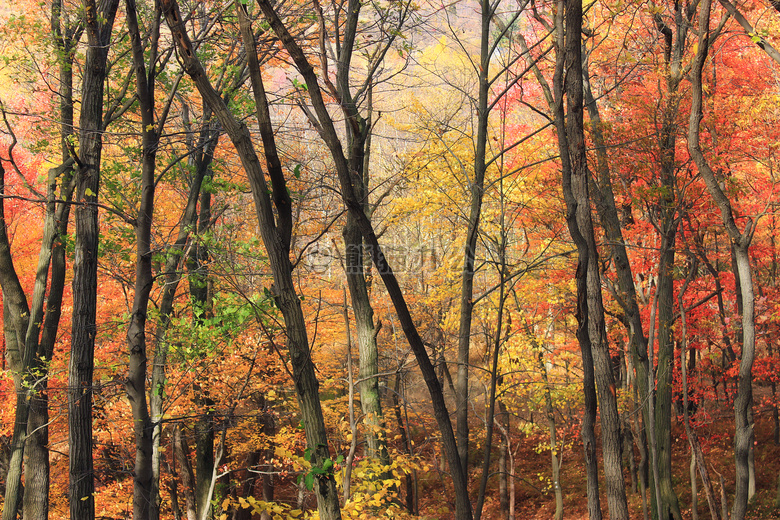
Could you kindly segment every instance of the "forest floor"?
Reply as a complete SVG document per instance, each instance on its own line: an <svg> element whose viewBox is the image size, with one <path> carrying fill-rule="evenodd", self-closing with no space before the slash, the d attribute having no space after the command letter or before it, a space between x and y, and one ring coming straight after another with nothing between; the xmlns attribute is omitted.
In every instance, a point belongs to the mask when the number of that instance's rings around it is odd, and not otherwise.
<svg viewBox="0 0 780 520"><path fill-rule="evenodd" d="M550 520L554 518L555 502L550 481L550 450L538 448L546 443L544 437L540 435L523 442L515 455L516 474L516 504L515 519L520 520ZM755 408L755 460L757 492L749 507L746 520L780 519L780 511L774 504L778 491L778 476L780 472L780 447L774 443L772 413ZM730 409L723 403L711 407L718 414L700 414L708 418L697 427L716 497L719 502L721 491L718 472L723 475L730 508L733 498L734 472L733 443L733 414L725 412ZM582 446L578 436L563 449L563 464L561 470L561 484L564 496L564 519L569 520L587 520L586 482ZM690 479L690 450L681 420L673 422L672 432L673 450L673 484L678 496L683 518L693 520ZM497 479L493 479L489 488L482 518L488 520L501 518L499 512ZM632 492L630 474L625 470L631 520L643 520L640 492ZM701 481L697 473L698 499L698 518L702 520L711 518ZM600 487L603 516L608 519L607 504L602 480ZM425 502L442 499L429 496L423 491L421 495L421 512L426 509ZM472 489L478 489L478 469L472 472ZM635 451L637 463L640 455Z"/></svg>
<svg viewBox="0 0 780 520"><path fill-rule="evenodd" d="M778 491L777 479L780 474L780 447L774 443L773 424L771 413L756 409L755 420L755 460L757 493L750 505L746 519L780 519L780 509L776 509L774 504ZM730 508L733 497L734 473L733 442L733 414L722 414L727 408L722 402L718 407L718 416L710 416L707 422L699 426L698 431L716 497L719 501L721 491L718 472L723 475ZM555 506L552 491L541 493L525 482L541 471L550 472L549 450L538 454L530 449L518 455L519 469L523 482L518 488L518 494L516 518L520 520L549 520L554 518ZM581 442L576 442L564 454L565 458L562 470L561 482L564 495L564 518L568 520L588 520L584 461ZM682 421L675 421L672 428L674 488L678 494L680 508L685 519L693 519L691 498L690 471L691 453ZM626 479L631 520L643 520L642 503L639 492L631 492L631 480L626 470ZM698 501L698 519L711 518L701 481L697 473ZM603 480L600 487L603 517L608 519Z"/></svg>

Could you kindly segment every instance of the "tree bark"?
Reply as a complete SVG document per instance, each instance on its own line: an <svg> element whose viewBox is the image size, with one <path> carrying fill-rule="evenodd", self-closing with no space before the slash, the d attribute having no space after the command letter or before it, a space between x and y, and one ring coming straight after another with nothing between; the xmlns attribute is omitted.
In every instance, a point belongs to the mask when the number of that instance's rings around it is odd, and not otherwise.
<svg viewBox="0 0 780 520"><path fill-rule="evenodd" d="M266 0L258 0L258 4L274 32L285 47L305 81L308 94L320 123L320 132L330 151L337 171L343 199L348 211L356 218L366 245L372 256L377 271L381 276L398 316L406 337L417 360L430 394L436 420L439 427L455 490L456 520L471 520L472 514L465 472L461 464L454 433L440 383L407 305L398 281L380 247L372 224L363 211L359 200L354 191L352 176L340 141L322 96L317 77L311 65L303 52L279 18L271 4Z"/></svg>
<svg viewBox="0 0 780 520"><path fill-rule="evenodd" d="M607 343L597 251L590 208L589 181L583 123L584 93L581 44L582 4L579 0L568 0L565 5L565 21L560 6L556 21L558 56L554 78L555 120L563 168L563 186L567 224L578 251L578 266L576 276L578 292L578 338L583 356L586 386L586 418L583 422L583 439L587 449L595 439L590 421L595 418L595 392L591 381L595 381L601 408L602 445L605 473L606 492L611 519L628 519L628 511L621 461L620 424L617 409L615 383ZM588 477L589 512L592 518L601 518L597 494L596 471L595 461L589 462ZM564 88L567 106L565 112L563 101ZM589 365L593 366L593 380L591 378Z"/></svg>
<svg viewBox="0 0 780 520"><path fill-rule="evenodd" d="M128 374L125 386L132 412L136 454L134 466L133 514L134 520L147 520L159 517L157 496L152 499L153 477L153 426L149 412L146 387L147 371L147 353L146 326L149 301L154 279L152 268L151 231L155 200L155 185L156 159L160 133L164 124L164 115L159 121L155 120L154 84L156 75L155 64L159 31L159 14L154 25L149 51L151 67L147 73L137 16L135 0L126 0L126 11L136 78L136 93L139 103L141 119L142 151L140 205L135 219L136 255L134 296L127 336L129 355Z"/></svg>
<svg viewBox="0 0 780 520"><path fill-rule="evenodd" d="M687 321L683 299L684 293L697 268L698 263L694 260L691 266L690 271L682 287L678 293L678 306L680 310L680 316L682 332L680 345L681 349L681 370L683 405L684 425L691 449L691 469L692 507L693 514L697 517L696 474L696 467L699 471L705 491L712 520L721 520L716 499L697 434L691 427L690 422L688 403L688 387L686 362L687 340Z"/></svg>
<svg viewBox="0 0 780 520"><path fill-rule="evenodd" d="M69 17L62 18L62 3L54 0L51 9L50 28L54 44L58 52L59 72L59 98L61 158L65 170L50 171L47 195L46 221L43 227L54 226L56 230L52 239L50 254L50 276L44 319L31 373L35 374L35 391L30 403L25 450L24 470L26 485L23 501L23 518L30 520L43 520L49 517L49 494L50 476L49 453L49 411L48 388L49 364L52 360L60 319L66 272L66 255L64 239L67 234L73 188L73 160L67 146L67 141L73 133L74 112L73 101L73 63L75 46L79 39L82 31L80 24L69 22ZM58 182L60 204L54 204ZM44 243L41 247L50 247Z"/></svg>
<svg viewBox="0 0 780 520"><path fill-rule="evenodd" d="M576 336L581 350L583 370L584 414L581 427L587 479L588 512L590 520L601 520L602 516L599 493L595 430L597 403L592 346L589 330L588 281L589 249L587 240L581 231L578 216L578 199L574 196L573 175L584 175L584 148L579 154L570 138L576 138L577 126L576 118L572 114L572 104L576 107L576 92L574 100L569 100L570 107L567 112L563 95L568 94L569 84L573 82L572 90L576 91L575 71L569 67L581 68L580 50L581 18L582 4L577 0L558 0L556 4L555 26L556 65L553 80L553 113L561 159L563 192L566 205L566 220L568 229L577 249L577 266L575 276L577 291L577 302L576 311L577 327ZM576 135L569 136L572 129ZM578 165L581 171L575 172Z"/></svg>
<svg viewBox="0 0 780 520"><path fill-rule="evenodd" d="M191 148L191 165L195 172L190 185L187 202L184 208L176 239L167 255L164 270L165 283L159 307L154 340L154 360L152 369L149 401L152 426L152 495L150 499L153 504L159 504L160 460L160 445L162 434L162 421L164 410L167 359L169 348L169 343L166 337L170 322L177 290L181 279L181 271L184 261L184 253L193 231L198 228L198 214L197 207L204 179L211 174L210 166L219 138L219 131L210 124L211 114L206 106L203 116L202 127L197 144ZM159 511L159 506L153 507L152 514ZM185 125L189 122L185 115Z"/></svg>
<svg viewBox="0 0 780 520"><path fill-rule="evenodd" d="M69 450L69 467L70 479L69 494L71 519L92 520L95 514L92 428L92 402L97 293L98 219L97 197L99 192L103 125L103 89L107 72L106 65L114 19L119 0L109 0L98 7L94 0L84 0L85 21L88 43L85 60L80 121L79 126L81 131L79 148L80 166L77 176L76 200L80 203L75 209L75 253L73 267L73 298L71 352L68 374Z"/></svg>
<svg viewBox="0 0 780 520"><path fill-rule="evenodd" d="M269 189L249 132L245 124L236 119L213 88L194 50L175 0L162 0L163 11L176 42L185 71L193 80L201 95L217 116L236 149L250 182L261 234L269 259L274 280L273 294L285 322L287 347L293 369L294 383L306 431L307 443L312 450L312 464L321 467L329 457L328 441L318 391L319 385L310 354L305 320L292 277L292 267L289 256L292 227L291 203L283 172L276 153L267 102L260 72L253 33L242 5L236 5L241 24L242 37L247 48L249 71L271 184ZM341 518L334 476L326 474L319 476L314 487L321 519L328 520Z"/></svg>
<svg viewBox="0 0 780 520"><path fill-rule="evenodd" d="M752 368L755 355L755 302L749 250L755 228L753 219L748 217L745 229L741 232L737 226L731 202L721 188L715 174L703 154L699 143L700 123L703 117L702 100L703 96L702 75L710 44L710 20L711 0L703 0L699 7L699 36L697 53L691 70L692 90L692 101L688 132L688 148L709 192L720 211L723 224L731 240L737 267L742 303L742 326L743 342L738 374L737 393L734 402L735 424L734 452L736 469L734 503L731 516L733 520L743 520L747 509L750 477L749 457L753 442L753 430L750 418L752 411Z"/></svg>
<svg viewBox="0 0 780 520"><path fill-rule="evenodd" d="M557 436L557 432L554 407L553 406L551 391L544 359L543 352L539 349L538 356L538 364L544 387L545 410L547 416L550 439L551 460L553 485L555 498L555 520L562 520L564 512L563 507L563 496L560 481L560 464L558 455Z"/></svg>

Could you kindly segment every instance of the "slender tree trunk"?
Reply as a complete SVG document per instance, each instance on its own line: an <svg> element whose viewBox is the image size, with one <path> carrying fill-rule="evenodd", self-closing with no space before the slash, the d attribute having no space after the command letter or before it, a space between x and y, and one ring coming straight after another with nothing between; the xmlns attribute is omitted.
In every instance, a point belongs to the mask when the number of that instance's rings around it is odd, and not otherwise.
<svg viewBox="0 0 780 520"><path fill-rule="evenodd" d="M674 352L674 340L672 334L672 326L674 319L673 269L675 252L674 248L676 230L668 229L664 242L665 246L661 253L658 276L657 298L658 332L657 336L658 350L658 359L656 376L655 415L655 430L658 473L658 484L661 494L661 503L658 508L659 518L681 520L681 514L676 494L672 486L672 456L671 423L673 392L673 374L675 365ZM667 222L675 219L670 216ZM677 227L675 222L672 226Z"/></svg>
<svg viewBox="0 0 780 520"><path fill-rule="evenodd" d="M493 9L488 0L480 0L480 66L478 72L477 127L474 162L474 179L469 182L470 200L466 238L464 246L464 261L461 273L460 318L458 333L458 342L456 392L456 439L458 446L458 452L465 472L468 472L468 455L469 361L473 307L473 290L475 271L475 258L484 190L488 125L489 111L487 107L490 87L488 77L490 61L489 46L491 35L490 31ZM475 517L479 518L479 511Z"/></svg>
<svg viewBox="0 0 780 520"><path fill-rule="evenodd" d="M498 463L499 481L499 496L501 517L507 519L509 515L509 494L508 477L509 469L508 464L510 445L510 439L508 435L509 425L509 417L507 408L503 401L498 400L498 414L495 420L499 421L499 429L501 432L501 442L499 448L499 459ZM503 378L499 378L498 384L499 388L503 383Z"/></svg>
<svg viewBox="0 0 780 520"><path fill-rule="evenodd" d="M579 55L580 23L564 18L571 11L577 18L577 12L581 17L581 4L576 0L558 0L556 4L555 25L556 66L553 80L554 100L553 112L561 159L563 192L566 204L566 219L568 228L578 252L575 279L577 290L576 318L578 323L576 334L581 349L583 371L584 413L581 429L584 450L587 484L588 511L590 520L601 520L602 516L599 493L595 430L594 425L596 418L597 403L592 348L589 332L589 315L587 287L588 261L589 250L587 241L580 229L577 217L577 208L578 202L573 193L572 180L574 173L574 158L570 156L573 150L580 167L583 159L569 139L569 132L564 101L567 84L564 77L574 77L575 72L569 69L570 64L580 62ZM568 51L572 38L569 33L577 34L577 45L573 56L569 56ZM565 27L578 27L576 30L565 32ZM576 127L576 122L571 123Z"/></svg>
<svg viewBox="0 0 780 520"><path fill-rule="evenodd" d="M271 185L269 189L249 132L244 123L237 120L213 88L194 50L175 0L162 0L164 14L178 47L185 71L193 80L201 95L217 116L236 149L250 181L262 238L266 248L274 280L274 298L284 320L286 331L286 342L293 370L294 383L306 432L307 444L312 450L312 464L320 467L330 458L327 435L318 391L319 385L310 353L305 320L292 277L293 266L290 261L290 243L293 224L291 201L275 145L274 135L258 61L253 32L243 5L237 5L242 37L247 50L249 72ZM331 520L341 518L334 476L326 473L318 477L314 487L318 502L320 517L324 520ZM272 7L261 4L264 10Z"/></svg>
<svg viewBox="0 0 780 520"><path fill-rule="evenodd" d="M88 40L84 70L80 121L79 125L81 132L79 148L80 160L77 182L76 199L85 203L75 208L75 253L73 267L73 296L71 353L68 374L70 509L71 519L90 520L95 516L92 428L92 394L97 301L98 209L96 204L99 191L103 125L103 89L107 72L106 64L114 18L118 7L118 0L109 0L98 7L94 0L85 0L84 7Z"/></svg>
<svg viewBox="0 0 780 520"><path fill-rule="evenodd" d="M178 461L180 469L179 472L184 490L187 520L195 520L200 517L197 516L195 493L195 478L190 459L189 449L182 435L181 426L175 423L172 434L173 440L174 458Z"/></svg>
<svg viewBox="0 0 780 520"><path fill-rule="evenodd" d="M360 400L365 419L366 453L368 457L377 458L383 466L390 463L385 437L383 433L384 423L378 377L378 352L376 338L378 330L374 322L374 312L369 296L370 284L366 277L364 262L366 257L361 231L354 216L347 214L343 235L345 243L345 269L355 320L359 358L359 382ZM352 176L353 186L365 216L370 219L372 211L369 198L372 119L373 115L373 85L369 77L366 91L367 115L363 118L353 97L351 78L351 62L354 52L355 37L362 2L351 0L347 5L343 36L337 45L336 84L332 86L341 102L345 117L345 131L347 138L347 159ZM320 50L322 63L327 64L328 50L325 45L326 36L325 21L320 4L317 0L314 4L320 23Z"/></svg>
<svg viewBox="0 0 780 520"><path fill-rule="evenodd" d="M215 464L214 444L215 438L213 413L211 409L214 404L207 396L203 395L203 391L200 388L197 392L201 394L199 398L200 413L195 426L195 455L196 461L194 490L196 507L196 518L200 519L210 517L212 476L214 472Z"/></svg>
<svg viewBox="0 0 780 520"><path fill-rule="evenodd" d="M316 74L302 50L281 21L270 3L266 0L258 0L258 4L271 27L286 49L306 83L308 95L321 126L319 130L331 153L338 176L343 200L347 209L356 219L363 235L366 246L370 252L377 271L381 276L401 323L403 330L417 361L430 395L435 417L440 430L443 447L445 451L454 485L457 520L471 520L472 514L465 472L461 464L454 433L440 383L407 305L403 292L379 245L377 236L372 224L365 214L353 188L350 169L332 119L323 98Z"/></svg>
<svg viewBox="0 0 780 520"><path fill-rule="evenodd" d="M147 346L146 325L150 295L153 284L151 238L152 219L154 214L156 158L160 133L164 124L164 115L159 121L155 120L154 82L156 77L155 61L159 31L159 15L150 40L151 66L148 77L137 16L135 0L126 0L127 21L131 40L134 67L136 74L136 84L141 116L142 154L141 175L141 192L139 210L135 220L136 244L136 261L134 297L127 337L129 352L128 376L125 384L132 411L136 452L134 468L133 514L134 520L146 520L158 517L159 504L151 489L157 488L153 478L153 427L147 401Z"/></svg>
<svg viewBox="0 0 780 520"><path fill-rule="evenodd" d="M36 349L30 370L32 390L29 402L29 412L25 445L25 477L26 487L23 499L23 518L28 519L48 519L49 502L48 397L48 384L49 364L53 356L59 324L66 275L65 248L64 238L67 233L70 204L74 187L70 166L73 161L67 159L62 167L49 171L48 201L44 226L44 233L38 267L40 280L37 290L40 294L33 294L33 316L42 317L42 333L39 341L37 326L29 329L26 348ZM49 275L48 293L45 316L43 312L43 293L45 289L47 270ZM62 184L59 196L63 203L55 203L57 182Z"/></svg>
<svg viewBox="0 0 780 520"><path fill-rule="evenodd" d="M23 518L30 520L46 520L49 515L49 488L50 480L49 449L49 411L48 388L49 364L52 360L60 319L66 272L64 237L67 233L73 184L72 159L66 143L73 133L74 112L73 103L73 66L75 42L80 38L81 30L79 24L62 22L62 2L54 1L51 8L51 30L59 61L59 77L61 160L66 169L50 173L45 227L53 225L56 229L51 246L50 261L50 277L46 307L46 311L32 371L35 376L35 391L30 403L25 450L24 470L26 485L23 501ZM64 203L54 204L56 183L61 185L59 199Z"/></svg>
<svg viewBox="0 0 780 520"><path fill-rule="evenodd" d="M393 409L395 413L396 421L399 429L400 441L405 448L408 454L412 456L411 442L407 435L404 419L402 415L401 404L401 386L402 376L400 372L396 372L393 395ZM417 515L416 498L416 492L413 481L412 475L407 473L405 477L406 499L405 504L409 513L413 515Z"/></svg>
<svg viewBox="0 0 780 520"><path fill-rule="evenodd" d="M545 408L547 416L549 429L553 486L555 497L555 520L562 520L564 512L563 507L563 498L560 480L560 464L558 455L557 434L555 415L550 387L545 363L543 353L540 348L538 355L538 364L544 387Z"/></svg>
<svg viewBox="0 0 780 520"><path fill-rule="evenodd" d="M13 375L16 398L15 420L10 445L10 454L6 479L3 520L15 520L22 503L23 486L22 481L23 456L29 409L27 397L29 393L27 386L29 378L25 376L32 358L25 348L25 339L29 321L29 309L26 296L22 288L13 263L5 218L5 208L4 201L6 192L5 169L0 163L0 220L0 279L3 295L3 318L5 350L9 368Z"/></svg>
<svg viewBox="0 0 780 520"><path fill-rule="evenodd" d="M164 404L166 377L166 368L169 345L166 337L169 326L176 294L181 278L180 272L183 266L184 252L192 233L198 226L198 216L197 207L203 181L210 173L210 166L214 151L218 142L219 132L210 124L211 114L207 107L204 111L202 123L203 127L197 145L190 150L192 159L191 164L195 172L192 181L176 239L167 256L164 269L165 283L159 307L154 340L154 360L152 369L149 402L152 427L152 490L150 499L152 504L159 504L160 500L159 490L160 474L160 445L162 434L162 420L164 413ZM152 508L152 514L159 513L159 505ZM185 125L190 120L185 117Z"/></svg>
<svg viewBox="0 0 780 520"><path fill-rule="evenodd" d="M751 420L752 408L752 368L755 355L755 343L754 288L750 263L749 250L755 228L753 219L748 217L744 232L738 229L730 200L721 189L715 174L704 157L699 144L700 122L702 118L702 102L703 92L702 79L704 64L709 53L711 0L703 0L699 7L699 37L697 53L691 72L692 86L692 103L688 131L688 149L710 193L721 213L722 220L731 240L740 284L740 294L742 302L742 328L743 342L737 382L737 394L734 400L735 424L734 452L736 469L734 503L731 516L733 520L742 520L746 514L750 487L750 470L749 459L754 437Z"/></svg>
<svg viewBox="0 0 780 520"><path fill-rule="evenodd" d="M617 411L616 390L607 343L597 252L592 221L588 186L589 178L584 136L582 55L581 48L582 5L579 0L568 0L565 6L565 33L563 15L560 6L556 21L559 55L554 79L555 119L563 167L563 187L567 210L567 222L570 233L577 247L579 259L576 278L578 290L578 337L583 355L586 384L586 418L583 422L583 437L587 451L594 440L590 418L595 418L595 396L589 397L593 384L588 382L591 362L594 369L593 380L598 389L601 408L602 442L608 504L611 519L628 519L628 511L620 457L619 415ZM597 487L594 461L588 465L590 518L600 518L601 514L596 493ZM565 85L567 109L564 113L563 98Z"/></svg>

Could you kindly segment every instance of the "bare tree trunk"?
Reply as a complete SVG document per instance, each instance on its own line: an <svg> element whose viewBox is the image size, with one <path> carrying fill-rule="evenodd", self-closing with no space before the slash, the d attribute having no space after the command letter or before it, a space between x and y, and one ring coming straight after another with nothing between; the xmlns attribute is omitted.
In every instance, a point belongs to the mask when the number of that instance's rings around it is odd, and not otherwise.
<svg viewBox="0 0 780 520"><path fill-rule="evenodd" d="M399 284L379 245L372 223L365 214L353 188L352 176L341 143L322 95L317 76L304 53L277 15L272 5L266 0L258 0L258 4L271 27L286 49L305 81L308 95L320 124L320 134L328 147L334 160L343 199L348 211L356 218L366 245L372 256L376 268L382 279L399 318L406 337L415 356L429 391L436 421L439 427L443 446L446 454L455 491L456 513L457 520L471 520L472 514L465 472L461 464L454 433L440 383L410 312Z"/></svg>
<svg viewBox="0 0 780 520"><path fill-rule="evenodd" d="M610 517L616 520L629 518L621 462L620 426L616 400L616 389L607 344L598 260L590 208L589 181L584 135L583 108L583 77L581 43L582 5L579 0L568 0L565 5L565 23L561 5L556 18L556 36L558 44L558 56L554 78L555 120L563 167L563 188L567 211L566 218L570 233L577 247L579 261L576 276L578 291L578 337L583 355L586 384L586 417L583 423L583 437L587 451L595 440L590 420L595 417L595 396L589 397L593 384L589 382L589 365L594 367L594 383L599 392L601 407L602 445ZM589 512L592 519L601 517L597 494L595 460L588 465L588 480ZM565 112L563 102L564 85L567 107Z"/></svg>
<svg viewBox="0 0 780 520"><path fill-rule="evenodd" d="M588 513L591 520L601 520L602 516L599 493L595 430L597 404L592 347L589 330L588 281L589 248L587 240L582 234L577 216L578 201L573 194L572 181L575 167L574 160L582 167L582 152L578 153L573 143L569 142L569 131L564 103L564 94L568 85L564 77L574 78L581 63L579 47L581 23L575 20L578 12L581 17L581 4L574 0L558 0L556 4L555 25L556 66L553 80L554 102L554 117L562 166L562 180L566 209L567 226L577 248L578 258L575 278L577 289L577 305L576 316L578 325L576 334L581 350L583 369L584 413L581 430L584 449L587 480ZM570 20L564 16L570 11L575 16ZM568 54L569 47L575 47L573 57ZM570 42L574 40L570 33L576 34L576 45ZM576 120L571 123L576 133ZM576 29L565 32L566 27ZM568 100L575 105L577 101ZM571 69L572 63L577 69Z"/></svg>
<svg viewBox="0 0 780 520"><path fill-rule="evenodd" d="M710 41L710 0L703 0L699 7L699 37L697 53L691 72L692 88L692 102L688 133L688 149L714 201L720 210L723 223L731 239L738 273L742 303L742 325L743 343L738 373L737 394L734 401L735 419L735 430L734 449L736 470L734 503L731 516L735 520L742 520L746 513L750 489L750 470L749 459L754 437L751 421L752 407L752 368L755 355L755 340L754 293L749 250L755 228L754 220L748 216L744 232L738 229L731 203L721 188L715 174L704 157L699 144L700 122L702 118L702 99L703 95L702 76Z"/></svg>
<svg viewBox="0 0 780 520"><path fill-rule="evenodd" d="M499 429L501 432L501 442L499 448L499 459L498 463L499 481L499 497L501 514L504 519L508 518L509 514L508 473L509 473L508 462L510 446L510 439L508 435L509 423L509 417L507 407L500 399L498 402L499 412L495 420L499 422ZM503 378L499 378L499 386L503 385Z"/></svg>
<svg viewBox="0 0 780 520"><path fill-rule="evenodd" d="M556 506L554 520L562 520L564 512L563 507L563 497L560 482L560 464L558 456L557 433L555 415L550 387L543 352L539 348L538 355L538 364L544 385L545 407L549 426L552 475Z"/></svg>
<svg viewBox="0 0 780 520"><path fill-rule="evenodd" d="M99 6L94 0L84 0L84 6L88 44L85 60L80 122L79 166L76 199L86 203L75 208L75 252L73 268L73 298L71 352L68 375L69 445L70 484L69 493L71 519L92 520L95 516L92 429L92 398L97 301L98 209L96 205L100 182L103 123L103 89L107 72L106 65L114 19L118 6L118 0L109 0Z"/></svg>
<svg viewBox="0 0 780 520"><path fill-rule="evenodd" d="M195 495L194 491L195 487L195 478L191 464L190 459L189 449L182 435L180 424L174 424L172 433L175 458L179 463L181 480L184 489L186 513L188 520L197 520L197 516Z"/></svg>
<svg viewBox="0 0 780 520"><path fill-rule="evenodd" d="M342 310L345 326L347 349L346 355L347 359L348 385L348 407L349 423L351 435L351 440L348 454L345 460L345 467L343 477L343 498L345 504L349 501L351 494L351 476L357 443L357 425L355 417L354 394L355 386L353 377L352 356L352 344L350 326L347 307L346 291L345 294Z"/></svg>
<svg viewBox="0 0 780 520"><path fill-rule="evenodd" d="M393 395L393 407L399 431L401 444L404 446L408 454L412 456L411 441L408 437L404 419L402 416L401 403L401 399L406 397L401 395L401 384L402 376L400 372L396 372ZM417 506L415 482L413 482L413 475L406 473L405 478L406 498L405 505L410 514L417 515Z"/></svg>
<svg viewBox="0 0 780 520"><path fill-rule="evenodd" d="M156 519L159 515L158 496L153 497L153 489L158 490L153 478L153 427L147 402L147 353L146 326L149 301L154 279L152 272L151 230L154 210L156 158L160 135L165 122L166 109L156 121L154 88L160 20L159 13L149 38L150 68L148 75L144 59L144 50L138 22L135 0L126 0L126 13L132 48L133 62L136 75L136 94L140 106L142 143L141 192L139 210L135 220L136 242L136 261L134 297L127 337L129 352L128 375L125 386L132 410L136 453L133 475L134 484L133 497L133 516L135 520Z"/></svg>
<svg viewBox="0 0 780 520"><path fill-rule="evenodd" d="M175 0L162 0L164 14L177 43L184 68L195 83L201 95L217 116L234 145L250 181L262 238L266 248L274 280L274 298L282 314L286 329L286 341L293 370L294 383L306 432L307 444L312 450L312 464L321 468L330 459L327 435L318 391L319 385L310 354L305 320L292 277L292 265L289 257L292 228L292 204L277 152L257 56L254 34L243 5L237 5L242 37L247 50L248 66L270 182L270 190L247 127L232 114L212 86L194 50ZM317 497L320 516L323 520L333 520L341 517L335 480L331 474L325 473L317 478L314 488Z"/></svg>
<svg viewBox="0 0 780 520"><path fill-rule="evenodd" d="M159 504L160 462L160 445L162 434L162 420L164 413L164 403L167 359L169 344L166 337L181 276L180 272L186 256L184 252L193 230L198 229L198 218L197 205L204 179L211 173L210 166L214 151L218 142L219 132L210 124L211 114L206 106L203 116L202 127L197 144L191 147L191 164L195 172L191 182L187 202L184 209L176 239L166 258L164 270L165 282L159 307L154 340L154 357L149 396L150 416L153 428L152 437L152 489L150 501L154 504ZM159 505L152 508L152 514L159 513ZM188 113L185 109L185 125L189 123Z"/></svg>
<svg viewBox="0 0 780 520"><path fill-rule="evenodd" d="M23 501L23 518L30 520L46 520L49 515L49 487L50 483L49 448L49 411L48 388L49 366L53 356L60 319L66 272L65 247L64 238L67 234L71 200L74 187L72 166L73 160L68 149L67 142L73 132L74 113L73 100L73 71L74 50L82 31L80 24L62 20L62 5L60 1L53 1L51 9L51 34L58 52L59 78L61 158L63 165L70 165L64 170L49 176L48 202L46 212L46 220L52 219L56 224L45 223L44 227L54 225L56 229L51 246L50 259L50 278L44 320L32 371L35 375L35 391L30 403L25 450L24 470L26 485ZM59 199L64 202L54 206L56 182L61 185Z"/></svg>
<svg viewBox="0 0 780 520"><path fill-rule="evenodd" d="M712 520L721 520L718 511L717 503L697 434L690 425L688 388L686 358L687 344L687 322L683 297L688 285L695 275L698 265L695 256L692 261L688 275L678 293L678 305L680 316L682 332L680 345L682 350L680 354L683 404L684 425L691 449L691 470L692 508L697 518L697 498L695 468L698 467L707 498Z"/></svg>
<svg viewBox="0 0 780 520"><path fill-rule="evenodd" d="M692 520L699 520L698 507L698 490L696 474L696 462L695 455L691 449L691 455L689 467L689 475L691 490L691 514Z"/></svg>

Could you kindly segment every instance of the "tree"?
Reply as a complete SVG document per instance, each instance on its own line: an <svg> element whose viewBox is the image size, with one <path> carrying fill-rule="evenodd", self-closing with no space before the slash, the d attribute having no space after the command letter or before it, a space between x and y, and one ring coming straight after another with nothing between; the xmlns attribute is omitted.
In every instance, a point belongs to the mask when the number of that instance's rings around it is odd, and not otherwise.
<svg viewBox="0 0 780 520"><path fill-rule="evenodd" d="M435 415L441 434L456 492L456 518L464 520L470 519L472 514L468 496L465 471L461 463L452 427L440 384L412 318L398 282L379 245L376 233L370 221L365 214L355 192L347 159L324 101L314 70L303 52L279 18L272 6L264 0L259 0L258 4L271 27L287 50L306 83L308 95L320 124L320 132L334 160L344 202L347 209L357 222L377 270L383 281L397 313L403 329L420 367L431 397Z"/></svg>
<svg viewBox="0 0 780 520"><path fill-rule="evenodd" d="M256 105L256 115L265 147L264 153L271 182L270 191L246 126L237 120L211 85L195 53L175 1L166 0L161 3L168 25L174 35L185 70L195 83L201 95L215 113L236 148L250 181L262 238L267 250L274 277L274 298L285 320L288 351L292 362L294 381L302 413L313 464L326 470L319 478L315 488L321 517L325 519L340 518L338 499L334 480L327 470L333 463L330 458L327 439L318 392L319 385L309 353L309 346L304 318L292 278L292 265L289 258L292 227L292 206L283 171L277 155L264 87L257 55L255 37L244 6L238 4L237 11L241 24L241 34L248 56L249 74Z"/></svg>
<svg viewBox="0 0 780 520"><path fill-rule="evenodd" d="M749 456L753 446L752 401L752 371L756 348L755 303L749 248L755 231L755 220L748 216L743 231L739 229L731 202L722 189L714 172L705 158L700 143L700 124L703 117L702 101L703 97L703 71L712 37L710 26L711 1L706 0L700 5L698 14L699 28L698 47L691 72L692 86L692 103L688 131L688 148L709 192L720 211L723 224L732 242L739 279L740 295L742 302L742 348L739 365L737 395L734 400L735 428L734 447L736 474L735 496L731 517L740 520L745 517L749 495L749 483L750 477Z"/></svg>
<svg viewBox="0 0 780 520"><path fill-rule="evenodd" d="M586 415L582 428L588 472L588 499L591 518L601 518L598 494L598 486L593 425L596 413L596 385L601 405L602 441L609 511L612 518L628 518L628 513L620 454L621 447L619 419L616 400L616 390L607 341L597 250L590 206L589 178L584 131L584 93L581 43L582 5L576 1L559 4L555 20L556 65L552 91L553 113L562 164L562 184L566 207L566 222L578 251L577 280L577 337L581 347L583 361ZM564 94L567 102L564 108Z"/></svg>
<svg viewBox="0 0 780 520"><path fill-rule="evenodd" d="M98 247L98 212L97 201L100 183L100 168L104 127L103 108L104 85L107 73L106 66L114 20L119 2L114 0L99 5L93 0L86 0L84 4L86 33L88 42L82 90L78 168L76 179L76 200L79 204L75 210L75 254L73 268L73 307L71 353L68 376L70 479L70 503L71 517L89 520L95 516L92 433L92 403L95 335L96 331Z"/></svg>

